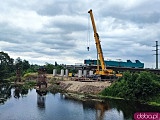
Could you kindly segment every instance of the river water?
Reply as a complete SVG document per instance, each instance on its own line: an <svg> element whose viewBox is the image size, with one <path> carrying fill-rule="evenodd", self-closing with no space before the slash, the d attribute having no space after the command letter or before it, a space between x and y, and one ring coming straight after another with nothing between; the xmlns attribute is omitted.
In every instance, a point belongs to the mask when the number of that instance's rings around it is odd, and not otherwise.
<svg viewBox="0 0 160 120"><path fill-rule="evenodd" d="M0 120L132 120L133 116L135 112L144 111L156 112L160 111L160 107L154 107L152 106L144 105L129 101L117 100L105 100L104 102L86 101L79 101L72 99L67 98L66 96L60 93L57 93L53 94L48 92L46 95L40 95L40 93L37 93L35 89L30 90L29 89L27 94L19 94L18 96L14 94L15 90L16 89L11 89L10 94L8 98L5 102L0 104Z"/></svg>

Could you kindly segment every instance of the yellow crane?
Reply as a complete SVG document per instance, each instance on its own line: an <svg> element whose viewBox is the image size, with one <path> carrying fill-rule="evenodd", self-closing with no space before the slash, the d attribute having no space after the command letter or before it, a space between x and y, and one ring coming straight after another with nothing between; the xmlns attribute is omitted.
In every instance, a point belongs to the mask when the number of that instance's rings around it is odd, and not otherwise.
<svg viewBox="0 0 160 120"><path fill-rule="evenodd" d="M109 77L115 77L113 76L119 77L123 75L121 74L115 74L113 70L111 69L106 69L106 65L105 64L102 50L100 42L99 35L98 35L95 23L94 18L92 11L93 10L89 10L88 12L90 15L91 20L93 28L95 41L96 46L98 55L97 60L97 68L95 74L98 75L99 75L104 78ZM101 68L101 70L99 64L98 63L100 60Z"/></svg>

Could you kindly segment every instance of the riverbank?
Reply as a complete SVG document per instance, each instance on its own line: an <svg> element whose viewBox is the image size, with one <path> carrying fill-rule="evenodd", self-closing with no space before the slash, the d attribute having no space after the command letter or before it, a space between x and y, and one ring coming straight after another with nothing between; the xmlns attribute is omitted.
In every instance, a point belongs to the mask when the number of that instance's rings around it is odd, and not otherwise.
<svg viewBox="0 0 160 120"><path fill-rule="evenodd" d="M56 80L49 85L49 91L54 92L59 91L65 93L66 96L70 98L78 99L83 101L86 100L91 99L95 100L95 99L99 101L99 100L108 99L117 99L130 100L125 98L109 96L105 95L105 96L99 94L104 90L104 89L110 87L112 83L108 81L96 81L92 82L84 81L74 81L70 79L64 79L63 77L63 80L59 80L61 79ZM156 100L152 99L149 101L138 101L144 104L147 104L155 106L160 106L160 105L156 97Z"/></svg>
<svg viewBox="0 0 160 120"><path fill-rule="evenodd" d="M114 82L112 83L109 81L97 81L89 80L83 79L85 80L79 80L78 82L77 78L67 77L63 77L59 76L53 77L53 75L51 74L47 74L47 80L48 86L46 90L51 92L54 93L60 92L64 93L67 97L73 98L81 100L94 99L98 100L110 98L108 99L116 99L133 100L131 99L120 97L116 97L109 95L104 95L100 94L100 93L113 84L114 84ZM25 89L34 88L32 87L37 88L36 85L36 79L26 79L25 82L19 82L21 83L16 82L21 86L24 86L21 88ZM142 101L142 103L145 103L156 106L160 106L159 102L160 98L160 96L158 99L156 95L156 97L152 99L149 100L151 101ZM114 87L115 90L121 91L122 87ZM36 78L36 75L34 75L35 77L33 78Z"/></svg>
<svg viewBox="0 0 160 120"><path fill-rule="evenodd" d="M49 84L48 91L52 91L50 92L54 93L58 92L56 91L64 93L67 98L70 98L83 101L90 100L98 101L102 101L99 96L99 94L102 90L111 85L112 84L108 81L96 81L92 82L86 81L88 82L82 81L84 82L79 81L65 80L61 81L54 81L54 83L53 84Z"/></svg>

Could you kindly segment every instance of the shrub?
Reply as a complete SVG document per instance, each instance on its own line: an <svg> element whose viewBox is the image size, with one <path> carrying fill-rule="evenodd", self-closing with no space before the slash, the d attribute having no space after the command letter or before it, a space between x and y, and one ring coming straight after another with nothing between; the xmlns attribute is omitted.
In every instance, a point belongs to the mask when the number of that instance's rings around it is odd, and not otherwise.
<svg viewBox="0 0 160 120"><path fill-rule="evenodd" d="M139 73L131 73L127 71L127 72L124 73L122 78L114 83L109 87L102 91L101 94L107 96L121 97L126 99L141 100L147 100L157 95L160 91L160 83L158 77L149 72L142 72L138 74Z"/></svg>

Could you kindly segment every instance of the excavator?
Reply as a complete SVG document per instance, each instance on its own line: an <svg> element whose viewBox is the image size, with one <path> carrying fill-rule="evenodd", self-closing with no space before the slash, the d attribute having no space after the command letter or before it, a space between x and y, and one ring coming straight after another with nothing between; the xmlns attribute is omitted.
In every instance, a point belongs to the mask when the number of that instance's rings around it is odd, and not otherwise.
<svg viewBox="0 0 160 120"><path fill-rule="evenodd" d="M101 79L114 79L122 76L122 74L118 73L120 74L116 74L115 71L114 71L111 69L107 69L105 64L102 50L100 42L99 35L98 35L95 23L93 14L91 8L88 12L90 15L91 20L93 28L95 41L96 46L97 50L97 55L98 53L97 58L97 68L95 72L95 75L100 76ZM100 62L101 66L100 64L99 66L99 60ZM100 65L101 67L101 68L100 70Z"/></svg>

